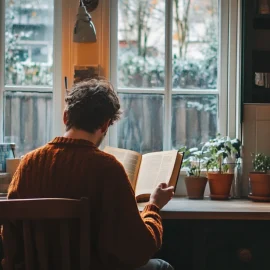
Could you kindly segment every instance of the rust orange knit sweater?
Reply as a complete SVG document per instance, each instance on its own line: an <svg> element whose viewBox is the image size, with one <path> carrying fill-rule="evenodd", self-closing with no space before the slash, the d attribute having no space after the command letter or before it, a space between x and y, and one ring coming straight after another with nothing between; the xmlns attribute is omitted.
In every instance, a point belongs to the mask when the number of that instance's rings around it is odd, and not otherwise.
<svg viewBox="0 0 270 270"><path fill-rule="evenodd" d="M22 198L55 197L74 198L88 197L90 202L91 238L91 257L92 269L133 269L145 264L160 247L162 240L162 228L161 219L158 213L158 208L154 205L148 204L140 215L132 188L122 165L112 156L101 151L89 141L58 137L46 145L24 156L11 182L8 193L9 199ZM72 252L76 253L76 247L73 246Z"/></svg>

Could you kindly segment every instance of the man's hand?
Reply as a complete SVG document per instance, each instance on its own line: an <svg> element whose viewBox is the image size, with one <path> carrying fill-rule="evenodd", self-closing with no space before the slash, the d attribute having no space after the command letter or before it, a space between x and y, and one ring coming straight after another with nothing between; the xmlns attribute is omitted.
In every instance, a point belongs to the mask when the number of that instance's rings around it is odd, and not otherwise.
<svg viewBox="0 0 270 270"><path fill-rule="evenodd" d="M150 197L150 198L149 202L156 205L160 209L162 209L172 198L174 194L173 189L174 191L174 187L173 186L167 187L169 186L165 183L160 183L153 192Z"/></svg>

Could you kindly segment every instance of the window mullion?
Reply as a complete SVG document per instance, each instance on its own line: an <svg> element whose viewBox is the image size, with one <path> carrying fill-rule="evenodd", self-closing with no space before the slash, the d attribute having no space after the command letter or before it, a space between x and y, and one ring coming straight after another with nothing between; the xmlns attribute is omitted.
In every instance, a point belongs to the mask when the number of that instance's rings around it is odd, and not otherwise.
<svg viewBox="0 0 270 270"><path fill-rule="evenodd" d="M220 25L219 32L220 30L219 38L220 42L219 65L219 80L218 78L219 83L218 87L219 91L219 132L223 135L227 135L228 127L228 69L228 57L229 35L229 1L220 1L220 11L219 9L220 17Z"/></svg>
<svg viewBox="0 0 270 270"><path fill-rule="evenodd" d="M21 86L13 85L15 86L9 85L8 86L4 86L4 91L10 91L27 92L51 92L53 91L53 87L47 87L36 85L38 86Z"/></svg>
<svg viewBox="0 0 270 270"><path fill-rule="evenodd" d="M137 94L164 94L165 92L162 88L162 90L157 89L153 89L137 88L139 89L133 88L120 88L122 89L118 89L118 93L122 93Z"/></svg>
<svg viewBox="0 0 270 270"><path fill-rule="evenodd" d="M237 88L237 60L237 30L238 30L236 26L238 17L238 5L237 0L230 0L229 9L229 50L228 75L229 79L228 90L228 132L227 132L230 137L236 137L236 118Z"/></svg>
<svg viewBox="0 0 270 270"><path fill-rule="evenodd" d="M238 3L237 25L237 68L236 90L236 100L237 98L236 105L236 124L237 122L236 130L236 134L235 134L237 138L241 138L242 137L241 120L241 70L241 65L242 37L242 1L239 0L237 3Z"/></svg>
<svg viewBox="0 0 270 270"><path fill-rule="evenodd" d="M173 1L170 0L166 0L165 15L165 75L166 73L165 80L165 89L164 102L165 106L164 125L164 131L163 150L167 150L171 149L171 133L172 111L172 57L172 31L173 9Z"/></svg>
<svg viewBox="0 0 270 270"><path fill-rule="evenodd" d="M118 64L117 66L118 60L118 8L118 0L111 0L110 3L110 79L116 90L118 89L117 81L118 75ZM116 147L118 146L117 139L117 124L116 124L109 129L109 133L106 139L108 140L108 137L109 139L109 144ZM108 144L107 140L103 143Z"/></svg>
<svg viewBox="0 0 270 270"><path fill-rule="evenodd" d="M5 20L5 0L0 0L0 55L3 57L0 57L0 75L1 73L0 80L0 111L1 109L0 118L0 131L1 129L0 136L0 142L3 142L4 137L3 130L4 130L3 125L3 113L4 109L3 104L4 106L3 99L3 94L5 75L4 77L5 71L4 73L5 67Z"/></svg>
<svg viewBox="0 0 270 270"><path fill-rule="evenodd" d="M219 91L215 89L195 89L197 90L184 89L176 90L174 89L172 93L172 95L211 95L215 94L213 95L218 95L219 93Z"/></svg>
<svg viewBox="0 0 270 270"><path fill-rule="evenodd" d="M62 70L62 53L63 49L62 38L62 0L54 0L54 23L53 21L54 26L53 47L53 57L54 61L53 66L53 90L54 88L53 95L53 136L60 136L64 131L64 127L62 119L62 112L65 106L64 100L63 98L65 94L65 90L63 86L64 77Z"/></svg>

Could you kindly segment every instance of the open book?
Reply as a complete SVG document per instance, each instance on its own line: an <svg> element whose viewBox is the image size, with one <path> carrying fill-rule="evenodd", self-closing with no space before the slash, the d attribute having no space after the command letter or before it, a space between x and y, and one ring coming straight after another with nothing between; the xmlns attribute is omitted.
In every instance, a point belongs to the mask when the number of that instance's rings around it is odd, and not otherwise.
<svg viewBox="0 0 270 270"><path fill-rule="evenodd" d="M104 152L108 153L116 157L116 158L123 166L128 176L135 193L137 201L148 201L151 193L154 189L159 183L164 182L171 186L176 187L180 170L182 163L183 155L176 150L169 151L155 152L142 155L134 151L123 149L106 146Z"/></svg>

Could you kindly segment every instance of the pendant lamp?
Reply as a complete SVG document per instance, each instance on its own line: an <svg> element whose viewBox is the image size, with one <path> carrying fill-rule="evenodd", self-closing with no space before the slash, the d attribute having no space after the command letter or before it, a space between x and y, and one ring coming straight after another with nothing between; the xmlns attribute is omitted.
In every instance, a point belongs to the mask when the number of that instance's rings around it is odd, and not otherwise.
<svg viewBox="0 0 270 270"><path fill-rule="evenodd" d="M97 41L96 36L96 32L95 27L92 21L92 19L90 15L87 11L85 6L82 0L81 0L76 19L75 27L74 28L73 41L77 43L82 43L95 42Z"/></svg>

